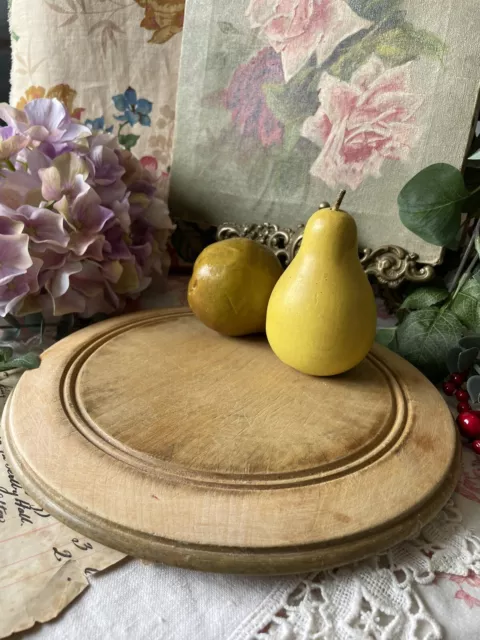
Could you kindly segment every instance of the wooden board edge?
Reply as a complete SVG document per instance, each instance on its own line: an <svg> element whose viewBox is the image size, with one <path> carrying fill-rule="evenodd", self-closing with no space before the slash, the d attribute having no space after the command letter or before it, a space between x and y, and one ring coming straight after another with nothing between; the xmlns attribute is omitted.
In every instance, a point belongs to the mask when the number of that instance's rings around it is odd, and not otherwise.
<svg viewBox="0 0 480 640"><path fill-rule="evenodd" d="M73 508L61 495L56 495L23 463L12 439L9 416L13 392L7 401L2 418L5 440L5 451L13 470L30 496L52 515L68 527L102 544L132 556L183 568L220 573L234 573L248 575L283 575L315 570L324 570L348 564L382 552L405 539L415 537L426 524L434 518L445 505L453 492L459 478L461 467L461 444L457 433L455 453L443 483L437 489L426 501L400 519L364 537L352 539L336 540L318 547L311 545L303 547L258 549L212 546L179 542L121 527L92 514L85 510L79 511L77 505Z"/></svg>

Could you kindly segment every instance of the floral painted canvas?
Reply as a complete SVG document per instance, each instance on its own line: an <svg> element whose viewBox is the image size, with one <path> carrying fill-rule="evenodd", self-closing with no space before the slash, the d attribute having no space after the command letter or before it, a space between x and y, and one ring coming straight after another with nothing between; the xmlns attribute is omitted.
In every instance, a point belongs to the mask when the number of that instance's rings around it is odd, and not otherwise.
<svg viewBox="0 0 480 640"><path fill-rule="evenodd" d="M477 0L424 0L278 0L197 0L187 2L184 30L171 187L171 208L178 217L216 224L269 222L291 227L304 223L322 201L333 201L340 189L346 189L345 208L356 216L362 246L373 248L394 243L420 255L421 262L437 262L442 249L426 244L404 228L399 220L396 199L401 188L418 170L434 162L447 162L461 168L470 139L480 83L480 14Z"/></svg>

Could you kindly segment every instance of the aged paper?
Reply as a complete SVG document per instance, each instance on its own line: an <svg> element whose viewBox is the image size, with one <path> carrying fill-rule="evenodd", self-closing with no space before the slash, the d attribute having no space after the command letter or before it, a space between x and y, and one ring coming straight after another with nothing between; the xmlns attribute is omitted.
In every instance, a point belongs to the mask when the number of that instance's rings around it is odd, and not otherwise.
<svg viewBox="0 0 480 640"><path fill-rule="evenodd" d="M109 549L78 534L61 523L35 503L23 490L20 483L13 473L4 452L3 432L0 427L0 638L4 638L15 632L26 630L38 622L45 622L55 617L88 586L88 576L110 566L126 556L122 553ZM0 373L0 413L3 409L6 399L20 377L20 371Z"/></svg>

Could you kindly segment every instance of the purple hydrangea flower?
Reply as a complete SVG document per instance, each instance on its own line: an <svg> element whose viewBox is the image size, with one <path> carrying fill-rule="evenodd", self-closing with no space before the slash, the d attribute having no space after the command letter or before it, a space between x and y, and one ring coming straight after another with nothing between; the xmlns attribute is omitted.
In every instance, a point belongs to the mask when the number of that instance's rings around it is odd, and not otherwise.
<svg viewBox="0 0 480 640"><path fill-rule="evenodd" d="M42 184L42 196L48 201L54 201L59 200L64 196L74 196L82 190L89 173L88 166L84 159L73 153L69 152L56 157L50 167L38 169L38 174Z"/></svg>
<svg viewBox="0 0 480 640"><path fill-rule="evenodd" d="M66 249L69 241L69 236L64 227L62 217L52 211L47 209L34 207L27 205L23 205L16 210L12 215L13 220L23 223L23 231L29 236L31 241L35 246L35 251L40 252L50 249L58 252ZM0 220L0 229L1 227L1 218Z"/></svg>
<svg viewBox="0 0 480 640"><path fill-rule="evenodd" d="M23 222L15 219L14 218L16 212L8 207L4 205L0 204L0 234L5 235L13 235L18 234L23 232L24 226Z"/></svg>
<svg viewBox="0 0 480 640"><path fill-rule="evenodd" d="M32 265L32 259L28 250L29 239L28 235L22 233L18 233L13 235L0 235L0 284L5 284L13 280L16 276L24 274L28 268Z"/></svg>
<svg viewBox="0 0 480 640"><path fill-rule="evenodd" d="M28 137L18 133L16 133L14 128L10 126L0 128L0 160L4 161L8 159L12 160L15 155L28 145L29 141Z"/></svg>
<svg viewBox="0 0 480 640"><path fill-rule="evenodd" d="M77 148L80 140L91 135L91 131L87 126L73 122L65 106L57 99L40 98L27 103L23 111L14 108L5 103L0 104L0 117L17 133L22 134L27 137L45 153L52 158L67 150Z"/></svg>
<svg viewBox="0 0 480 640"><path fill-rule="evenodd" d="M20 303L27 295L37 293L39 289L38 277L39 271L42 265L42 261L37 258L32 258L32 265L27 269L25 273L16 276L6 284L0 284L0 315L3 317L17 308Z"/></svg>
<svg viewBox="0 0 480 640"><path fill-rule="evenodd" d="M9 124L0 133L0 315L11 313L19 315L40 311L47 317L76 313L86 317L96 313L110 313L122 309L127 299L137 297L151 282L154 271L162 272L168 262L166 240L173 227L164 200L166 194L160 195L156 178L129 152L121 149L116 138L106 132L94 134L88 128L73 122L62 104L55 100L42 99L29 103L23 112L4 105L0 107L0 114ZM125 111L135 115L127 116L141 123L142 112L150 108L129 94ZM2 148L6 155L2 160Z"/></svg>

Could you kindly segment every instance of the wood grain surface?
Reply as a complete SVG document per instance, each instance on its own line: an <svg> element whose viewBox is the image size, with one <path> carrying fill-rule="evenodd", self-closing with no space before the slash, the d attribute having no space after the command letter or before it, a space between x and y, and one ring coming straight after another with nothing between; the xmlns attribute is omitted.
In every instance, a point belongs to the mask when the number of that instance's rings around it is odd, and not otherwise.
<svg viewBox="0 0 480 640"><path fill-rule="evenodd" d="M4 417L7 450L13 465L31 495L54 515L79 532L127 553L176 565L206 570L251 573L286 573L337 566L378 552L415 533L441 509L453 490L459 470L460 448L450 412L435 388L412 365L377 344L367 358L351 372L331 378L308 377L286 366L275 357L264 337L226 338L206 328L184 308L128 315L89 327L56 344L44 354L40 369L25 373L10 399Z"/></svg>

